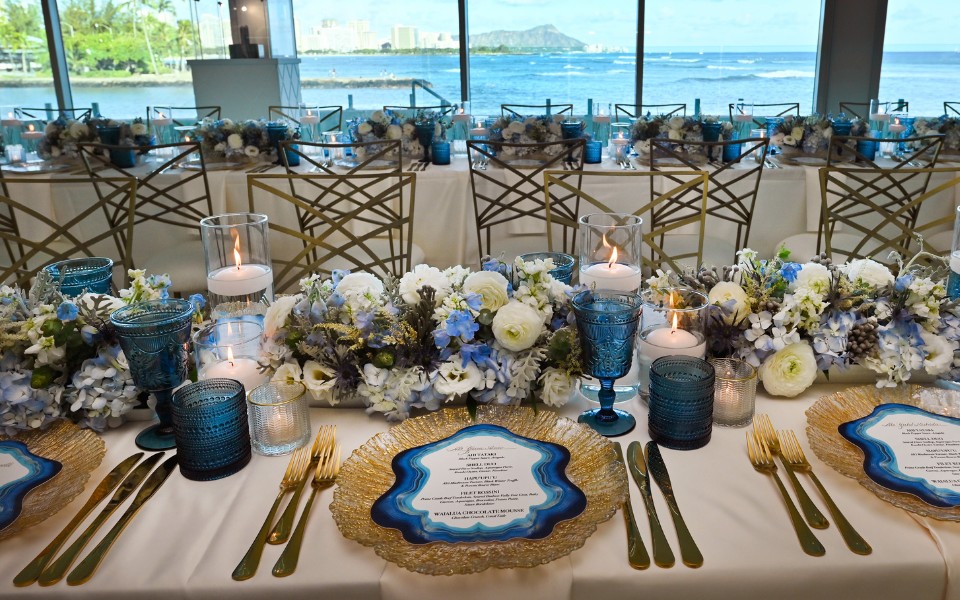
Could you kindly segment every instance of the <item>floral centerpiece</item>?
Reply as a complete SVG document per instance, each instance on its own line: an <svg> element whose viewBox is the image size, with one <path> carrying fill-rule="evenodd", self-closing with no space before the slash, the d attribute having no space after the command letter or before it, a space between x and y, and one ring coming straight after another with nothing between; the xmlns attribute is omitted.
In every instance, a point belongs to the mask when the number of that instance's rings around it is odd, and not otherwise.
<svg viewBox="0 0 960 600"><path fill-rule="evenodd" d="M793 397L813 383L818 371L861 365L878 374L877 386L892 386L908 381L915 370L956 379L960 376L960 356L957 352L960 335L960 308L946 297L944 259L922 253L906 264L898 258L896 273L874 260L857 259L838 266L823 257L804 264L789 262L789 252L782 250L773 260L761 260L750 249L739 252L739 264L721 269L701 268L698 272L681 274L659 272L647 282L652 289L665 289L681 283L707 293L712 306L707 323L708 353L714 356L737 356L758 367L766 391L773 395ZM918 258L932 260L937 266L920 266Z"/></svg>
<svg viewBox="0 0 960 600"><path fill-rule="evenodd" d="M230 159L239 159L255 161L260 159L261 155L275 151L276 142L269 140L268 127L281 126L286 128L285 139L294 139L300 135L296 127L284 121L272 121L254 120L234 121L230 119L213 119L208 117L199 122L189 135L201 141L201 149L205 156L212 155L222 155Z"/></svg>
<svg viewBox="0 0 960 600"><path fill-rule="evenodd" d="M510 114L499 117L490 128L490 141L520 144L549 143L562 142L562 132L561 123L568 119L562 115L547 115L522 117ZM503 147L503 154L509 156L513 155L517 156L532 152L532 150L512 147ZM551 155L562 151L562 146L558 145L554 147L547 147L546 152Z"/></svg>
<svg viewBox="0 0 960 600"><path fill-rule="evenodd" d="M514 268L515 285L496 270L473 271L459 266L442 270L421 264L398 280L383 281L370 274L335 271L331 278L310 277L301 281L301 294L278 298L265 315L262 365L273 372L273 380L302 381L315 399L335 404L346 398L360 397L370 413L384 413L388 419L405 419L413 408L435 409L459 396L471 403L511 403L537 397L549 405L561 405L567 400L580 371L578 338L570 317L571 288L549 275L553 260L517 261ZM485 264L485 268L497 269L496 260Z"/></svg>
<svg viewBox="0 0 960 600"><path fill-rule="evenodd" d="M695 118L678 116L672 117L661 116L651 117L647 116L636 120L631 127L630 132L631 141L637 154L648 153L650 148L650 139L666 139L681 144L685 141L703 142L703 135L701 121Z"/></svg>
<svg viewBox="0 0 960 600"><path fill-rule="evenodd" d="M95 122L67 119L61 116L55 120L48 122L44 130L44 135L38 145L38 153L40 157L49 160L63 157L71 158L78 157L77 144L84 142L98 142L98 135Z"/></svg>
<svg viewBox="0 0 960 600"><path fill-rule="evenodd" d="M814 114L806 117L787 116L778 124L771 138L770 144L779 146L785 150L794 150L809 154L824 154L828 151L830 138L833 134L833 125L830 119Z"/></svg>
<svg viewBox="0 0 960 600"><path fill-rule="evenodd" d="M17 430L41 428L56 418L70 418L96 430L117 424L138 402L139 394L109 320L110 312L128 303L166 297L170 279L165 275L148 277L143 271L130 270L131 286L120 291L118 296L86 294L74 298L62 296L52 284L50 276L41 271L29 293L14 287L0 286L0 431L12 436Z"/></svg>
<svg viewBox="0 0 960 600"><path fill-rule="evenodd" d="M936 134L944 134L943 149L951 154L955 154L960 153L960 118L945 115L938 118L917 118L914 124L915 135L922 136Z"/></svg>
<svg viewBox="0 0 960 600"><path fill-rule="evenodd" d="M419 140L416 129L418 124L433 122L435 125L434 140L446 140L446 131L452 124L435 111L418 110L413 116L408 117L402 112L387 110L383 111L374 111L368 119L357 119L349 123L348 128L353 142L373 142L387 140L401 140L402 154L412 156L422 156L424 152ZM359 148L358 153L362 154L367 149ZM379 152L379 147L373 147L373 152Z"/></svg>

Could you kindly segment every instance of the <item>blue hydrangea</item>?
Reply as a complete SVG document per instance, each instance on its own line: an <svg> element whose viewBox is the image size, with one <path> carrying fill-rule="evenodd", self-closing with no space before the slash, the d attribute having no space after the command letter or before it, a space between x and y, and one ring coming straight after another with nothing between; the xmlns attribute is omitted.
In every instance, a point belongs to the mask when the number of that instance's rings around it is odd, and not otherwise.
<svg viewBox="0 0 960 600"><path fill-rule="evenodd" d="M491 347L485 344L461 344L460 353L462 360L462 367L465 368L468 362L473 361L480 367L489 366L489 360L491 356Z"/></svg>
<svg viewBox="0 0 960 600"><path fill-rule="evenodd" d="M62 321L67 322L75 320L78 316L78 308L74 303L65 301L60 304L57 309L57 317Z"/></svg>
<svg viewBox="0 0 960 600"><path fill-rule="evenodd" d="M189 298L189 302L193 305L195 313L203 309L206 304L206 301L203 295L198 293L194 293Z"/></svg>
<svg viewBox="0 0 960 600"><path fill-rule="evenodd" d="M914 280L914 276L910 273L906 273L908 274L902 275L895 280L895 288L897 292L902 292L906 291Z"/></svg>

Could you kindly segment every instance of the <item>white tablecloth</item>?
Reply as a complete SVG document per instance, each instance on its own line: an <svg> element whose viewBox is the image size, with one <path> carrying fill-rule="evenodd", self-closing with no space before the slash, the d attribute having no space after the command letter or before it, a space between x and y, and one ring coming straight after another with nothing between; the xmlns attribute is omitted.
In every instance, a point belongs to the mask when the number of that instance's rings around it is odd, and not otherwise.
<svg viewBox="0 0 960 600"><path fill-rule="evenodd" d="M704 448L688 452L662 450L681 509L706 561L701 569L690 569L679 563L671 569L632 570L627 564L625 530L621 513L601 525L582 548L567 556L534 569L490 570L477 574L451 577L418 575L385 562L372 550L341 537L329 512L332 491L323 491L312 512L297 573L282 580L269 574L281 548L268 546L255 579L236 583L229 576L251 541L274 497L288 458L255 456L248 466L232 477L212 482L193 482L175 473L128 527L91 581L81 587L13 588L12 577L61 530L83 503L95 484L116 464L135 450L133 437L143 424L134 422L104 435L108 453L81 496L48 521L2 542L0 556L0 597L191 598L230 598L445 599L613 599L768 598L808 600L814 598L943 600L960 598L960 525L916 517L887 503L819 461L806 444L804 411L821 395L840 389L842 385L816 385L795 400L773 399L760 394L756 410L770 414L776 428L794 428L826 489L875 551L867 557L848 552L835 526L814 532L826 548L825 557L809 557L801 551L776 488L769 477L755 472L747 460L743 429L714 428L712 440ZM346 454L390 425L357 409L312 409L313 427L332 422ZM646 409L635 400L625 404L641 424L620 442L647 441ZM644 542L650 550L650 536L640 494L631 481L631 495ZM676 535L661 493L655 489L654 496L668 540L677 553ZM559 412L573 418L588 405L581 398ZM826 511L814 488L801 476L815 502Z"/></svg>

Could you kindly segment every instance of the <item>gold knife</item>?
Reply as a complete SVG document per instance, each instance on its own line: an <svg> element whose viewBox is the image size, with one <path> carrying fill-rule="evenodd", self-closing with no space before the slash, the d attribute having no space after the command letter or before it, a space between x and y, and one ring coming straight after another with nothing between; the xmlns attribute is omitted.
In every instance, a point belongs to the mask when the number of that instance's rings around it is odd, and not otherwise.
<svg viewBox="0 0 960 600"><path fill-rule="evenodd" d="M629 468L634 480L642 493L651 530L653 559L655 564L665 568L672 567L675 563L675 557L667 541L658 518L651 491L649 478L641 444L636 441L629 443L627 451L627 459Z"/></svg>
<svg viewBox="0 0 960 600"><path fill-rule="evenodd" d="M90 579L115 541L140 509L155 493L160 488L177 466L177 456L173 455L156 468L140 489L129 508L95 548L87 555L67 577L67 584L73 586L82 584Z"/></svg>
<svg viewBox="0 0 960 600"><path fill-rule="evenodd" d="M44 570L38 579L40 586L49 586L58 582L64 575L71 565L73 561L94 534L111 515L133 492L163 455L162 451L149 457L133 470L123 481L119 488L97 517L71 546L55 561Z"/></svg>
<svg viewBox="0 0 960 600"><path fill-rule="evenodd" d="M649 470L664 495L671 512L678 538L682 560L685 565L694 568L702 566L704 561L703 556L692 537L680 512L673 490L667 469L660 453L658 445L651 441L646 444L646 457Z"/></svg>
<svg viewBox="0 0 960 600"><path fill-rule="evenodd" d="M632 568L641 570L649 568L651 563L649 555L642 541L635 518L629 493L629 481L628 484L628 492L624 503L622 507L627 529L628 547L628 559L629 563ZM614 447L618 460L625 465L625 463L621 445L618 441L614 441Z"/></svg>
<svg viewBox="0 0 960 600"><path fill-rule="evenodd" d="M124 477L143 456L144 452L137 452L124 460L105 476L79 511L54 540L45 548L14 578L13 582L16 587L22 587L29 586L37 580L46 565L49 561L94 508L116 488Z"/></svg>

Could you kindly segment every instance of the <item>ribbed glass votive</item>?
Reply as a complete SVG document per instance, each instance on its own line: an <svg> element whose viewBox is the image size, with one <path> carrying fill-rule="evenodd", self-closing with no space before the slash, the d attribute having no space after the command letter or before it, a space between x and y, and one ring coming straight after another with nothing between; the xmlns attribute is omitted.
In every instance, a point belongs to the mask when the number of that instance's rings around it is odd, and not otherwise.
<svg viewBox="0 0 960 600"><path fill-rule="evenodd" d="M650 369L649 432L653 441L672 449L687 450L702 447L709 442L712 430L715 369L711 364L701 359L687 356L665 356L654 361Z"/></svg>
<svg viewBox="0 0 960 600"><path fill-rule="evenodd" d="M715 372L713 418L714 424L729 427L741 427L750 423L754 413L757 382L758 380L756 368L742 360L730 358L714 358L709 361L714 366Z"/></svg>
<svg viewBox="0 0 960 600"><path fill-rule="evenodd" d="M242 384L232 379L209 379L184 386L174 393L172 403L173 423L181 474L189 479L201 481L224 478L242 469L251 459L251 448L246 410L245 391Z"/></svg>
<svg viewBox="0 0 960 600"><path fill-rule="evenodd" d="M308 404L305 395L305 388L302 384L266 383L253 390L249 396L247 410L251 442L254 451L263 455L278 455L287 454L302 446L308 442L311 432Z"/></svg>
<svg viewBox="0 0 960 600"><path fill-rule="evenodd" d="M42 269L49 274L61 293L67 296L78 296L86 291L95 294L109 294L112 279L113 259L101 257L86 257L84 258L70 259L50 264Z"/></svg>

